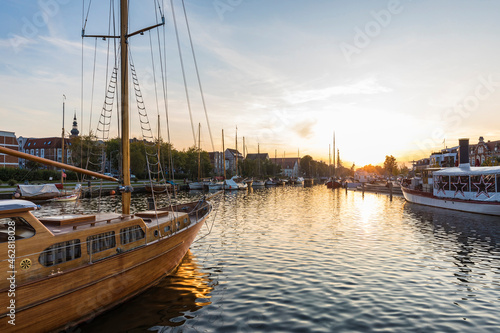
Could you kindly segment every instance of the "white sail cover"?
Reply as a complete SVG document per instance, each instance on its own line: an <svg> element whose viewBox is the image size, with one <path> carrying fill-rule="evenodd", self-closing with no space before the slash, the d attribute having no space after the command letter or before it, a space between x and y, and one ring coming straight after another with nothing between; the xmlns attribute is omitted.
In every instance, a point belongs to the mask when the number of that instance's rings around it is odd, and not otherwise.
<svg viewBox="0 0 500 333"><path fill-rule="evenodd" d="M58 194L60 193L55 184L45 184L41 185L18 185L22 196L26 197L39 196L37 195L48 194Z"/></svg>

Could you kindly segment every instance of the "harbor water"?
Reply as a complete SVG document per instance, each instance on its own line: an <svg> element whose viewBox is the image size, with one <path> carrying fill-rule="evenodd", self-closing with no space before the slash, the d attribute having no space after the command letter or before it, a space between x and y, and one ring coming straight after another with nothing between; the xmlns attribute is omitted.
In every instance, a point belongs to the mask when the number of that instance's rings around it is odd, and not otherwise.
<svg viewBox="0 0 500 333"><path fill-rule="evenodd" d="M443 210L406 203L403 198L370 193L328 189L324 186L302 187L285 186L227 193L214 203L214 211L177 271L144 293L72 330L79 332L359 332L492 332L500 329L500 218ZM115 210L120 198L107 197L100 199L84 199L76 203L44 205L37 215L48 215L58 212L95 211L99 202L102 210ZM133 196L133 210L146 209L145 195ZM202 194L184 192L178 200L187 200Z"/></svg>

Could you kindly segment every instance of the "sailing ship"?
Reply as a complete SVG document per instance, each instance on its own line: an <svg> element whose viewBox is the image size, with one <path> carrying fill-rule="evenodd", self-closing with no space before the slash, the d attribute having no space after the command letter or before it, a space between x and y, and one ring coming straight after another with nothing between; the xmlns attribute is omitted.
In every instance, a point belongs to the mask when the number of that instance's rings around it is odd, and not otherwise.
<svg viewBox="0 0 500 333"><path fill-rule="evenodd" d="M93 317L135 296L158 282L177 267L186 253L213 208L207 198L192 202L164 208L153 206L150 210L132 213L130 205L131 200L128 92L128 38L141 32L163 25L165 21L135 33L128 33L128 0L120 0L121 24L120 36L110 36L120 38L121 66L121 93L122 173L123 188L121 213L102 213L79 215L67 215L38 218L32 213L37 207L33 202L22 200L0 200L0 271L10 274L0 282L0 331L5 332L15 329L19 331L57 331L67 329ZM0 147L2 153L78 172L103 179L118 181L112 177Z"/></svg>
<svg viewBox="0 0 500 333"><path fill-rule="evenodd" d="M419 177L411 179L403 180L401 188L405 199L409 202L430 206L474 213L477 213L500 216L500 166L484 167L471 167L469 160L469 139L459 139L459 166L437 170L432 173L432 177L423 179Z"/></svg>

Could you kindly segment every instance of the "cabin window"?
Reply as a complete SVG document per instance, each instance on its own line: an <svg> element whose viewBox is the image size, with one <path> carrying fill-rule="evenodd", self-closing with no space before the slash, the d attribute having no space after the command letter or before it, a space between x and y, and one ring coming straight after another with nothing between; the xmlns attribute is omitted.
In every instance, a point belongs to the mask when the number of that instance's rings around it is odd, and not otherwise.
<svg viewBox="0 0 500 333"><path fill-rule="evenodd" d="M184 226L188 226L189 225L188 220L187 218L184 218Z"/></svg>
<svg viewBox="0 0 500 333"><path fill-rule="evenodd" d="M440 190L440 189L445 190L450 190L450 176L434 176L434 179L433 184L434 188ZM454 190L454 187L451 188Z"/></svg>
<svg viewBox="0 0 500 333"><path fill-rule="evenodd" d="M88 253L97 253L112 248L116 246L115 231L110 231L112 232L107 232L87 237L87 249Z"/></svg>
<svg viewBox="0 0 500 333"><path fill-rule="evenodd" d="M180 221L178 221L176 222L177 230L181 229L180 228L180 224L181 225Z"/></svg>
<svg viewBox="0 0 500 333"><path fill-rule="evenodd" d="M469 177L467 176L450 176L451 188L452 191L459 192L468 192L469 190Z"/></svg>
<svg viewBox="0 0 500 333"><path fill-rule="evenodd" d="M130 227L124 228L120 230L120 243L123 245L137 241L145 238L145 234L141 227L138 225Z"/></svg>
<svg viewBox="0 0 500 333"><path fill-rule="evenodd" d="M171 229L170 224L169 226L165 226L164 229L164 233L166 233L170 232Z"/></svg>
<svg viewBox="0 0 500 333"><path fill-rule="evenodd" d="M20 217L8 217L6 218L0 218L0 243L4 243L9 241L9 235L12 241L22 239L29 238L35 235L35 230L24 218Z"/></svg>
<svg viewBox="0 0 500 333"><path fill-rule="evenodd" d="M460 176L460 182L466 185L463 187L463 191L465 192L469 192L470 191L470 187L469 176Z"/></svg>
<svg viewBox="0 0 500 333"><path fill-rule="evenodd" d="M39 257L39 263L46 267L52 266L58 264L73 260L81 257L81 245L79 239L71 240L54 244L42 252Z"/></svg>
<svg viewBox="0 0 500 333"><path fill-rule="evenodd" d="M484 180L485 185L486 184L488 193L489 192L496 192L496 182L495 175L485 175L483 176ZM492 184L490 185L488 187L488 184Z"/></svg>

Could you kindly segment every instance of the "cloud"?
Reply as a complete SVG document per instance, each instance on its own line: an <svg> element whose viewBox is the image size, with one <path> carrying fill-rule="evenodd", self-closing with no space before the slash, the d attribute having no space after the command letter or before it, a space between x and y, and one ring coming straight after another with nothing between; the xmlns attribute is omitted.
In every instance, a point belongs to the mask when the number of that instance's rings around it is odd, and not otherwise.
<svg viewBox="0 0 500 333"><path fill-rule="evenodd" d="M354 84L339 85L321 89L291 92L287 93L284 97L285 100L292 104L296 104L320 100L326 100L334 96L343 95L366 95L391 92L393 89L383 86L374 79L372 78L368 78L360 81Z"/></svg>
<svg viewBox="0 0 500 333"><path fill-rule="evenodd" d="M311 119L307 119L309 120L302 121L292 126L293 131L298 134L301 138L306 139L310 138L312 137L314 133L313 128L317 122L317 120Z"/></svg>
<svg viewBox="0 0 500 333"><path fill-rule="evenodd" d="M11 34L9 38L5 39L0 39L0 48L4 49L7 48L13 48L15 52L18 52L24 48L30 45L36 44L37 42L35 39L29 38L14 34Z"/></svg>

